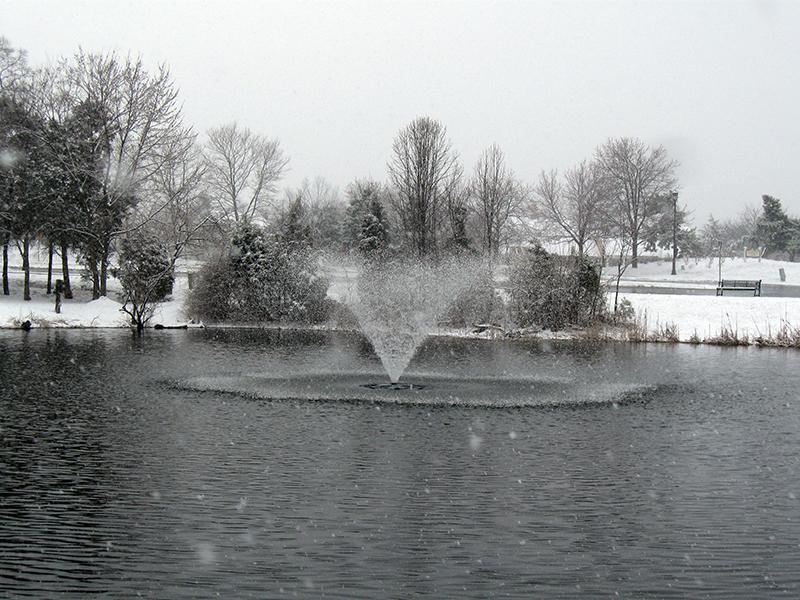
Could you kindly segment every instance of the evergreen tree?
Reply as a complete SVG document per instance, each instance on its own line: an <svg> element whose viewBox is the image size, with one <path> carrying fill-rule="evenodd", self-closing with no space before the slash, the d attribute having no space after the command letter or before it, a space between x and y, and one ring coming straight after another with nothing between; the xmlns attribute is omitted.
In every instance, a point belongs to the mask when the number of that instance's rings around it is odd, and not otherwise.
<svg viewBox="0 0 800 600"><path fill-rule="evenodd" d="M794 262L798 253L800 253L800 219L793 218L789 220L790 227L789 236L787 243L787 251L789 254L789 260Z"/></svg>
<svg viewBox="0 0 800 600"><path fill-rule="evenodd" d="M448 251L454 254L461 254L473 252L472 246L472 242L467 231L467 225L469 213L467 206L463 205L455 205L448 208L448 213L450 218L451 236L446 243L446 247Z"/></svg>
<svg viewBox="0 0 800 600"><path fill-rule="evenodd" d="M673 250L673 228L676 227L675 234L675 239L678 251L676 256L681 257L697 253L699 244L696 233L696 229L689 226L691 221L690 214L686 207L673 206L673 198L667 195L659 198L652 219L643 229L642 237L645 244L645 250L652 251L657 249L668 250ZM710 227L719 228L719 223L715 221Z"/></svg>
<svg viewBox="0 0 800 600"><path fill-rule="evenodd" d="M780 200L768 195L762 195L763 211L757 223L756 236L760 243L765 249L765 254L775 254L787 251L792 234L792 226L789 218L783 210Z"/></svg>
<svg viewBox="0 0 800 600"><path fill-rule="evenodd" d="M70 171L74 180L71 187L77 192L73 197L77 202L76 221L73 225L77 233L77 246L81 260L89 272L92 282L92 297L96 299L105 294L107 272L115 238L119 235L127 212L135 203L135 197L119 188L109 192L109 187L103 180L103 173L107 170L111 155L105 137L112 126L105 107L95 102L86 101L74 107L69 124L70 146Z"/></svg>
<svg viewBox="0 0 800 600"><path fill-rule="evenodd" d="M91 204L91 198L99 193L99 184L95 178L88 176L89 168L73 169L70 163L88 165L94 160L90 144L86 141L84 127L79 118L72 116L63 122L52 120L46 126L44 138L49 157L48 164L48 176L50 195L46 210L46 228L44 232L49 242L58 249L61 259L61 276L64 287L64 299L73 298L70 273L69 258L70 249L79 250L82 246L86 247L86 237L81 231L86 221L85 212Z"/></svg>
<svg viewBox="0 0 800 600"><path fill-rule="evenodd" d="M289 250L306 251L312 246L312 230L306 219L306 211L303 202L302 194L297 194L286 213L281 219L279 225L279 232L278 236L281 243Z"/></svg>
<svg viewBox="0 0 800 600"><path fill-rule="evenodd" d="M383 191L381 185L371 180L358 180L347 187L346 194L349 201L342 225L345 250L371 251L373 247L378 248L385 247L388 243L389 237L388 233L389 229L382 200Z"/></svg>
<svg viewBox="0 0 800 600"><path fill-rule="evenodd" d="M358 248L359 252L366 257L375 256L385 249L388 243L388 237L384 217L383 208L377 196L372 196L369 200L369 204L366 208L361 217Z"/></svg>
<svg viewBox="0 0 800 600"><path fill-rule="evenodd" d="M42 128L40 122L33 113L29 106L8 95L0 95L0 182L0 226L3 230L4 254L4 293L8 291L7 268L7 247L11 239L16 240L21 255L24 274L23 300L31 300L30 289L30 263L29 258L31 242L36 238L44 224L44 209L46 197L46 177L47 163L42 142Z"/></svg>
<svg viewBox="0 0 800 600"><path fill-rule="evenodd" d="M17 182L24 158L24 153L21 149L18 134L20 127L20 122L23 118L21 107L10 95L3 93L0 97L0 235L2 235L3 253L3 295L9 295L8 264L8 249L15 224L15 217L18 213L17 198L18 200ZM1 43L5 38L0 38Z"/></svg>

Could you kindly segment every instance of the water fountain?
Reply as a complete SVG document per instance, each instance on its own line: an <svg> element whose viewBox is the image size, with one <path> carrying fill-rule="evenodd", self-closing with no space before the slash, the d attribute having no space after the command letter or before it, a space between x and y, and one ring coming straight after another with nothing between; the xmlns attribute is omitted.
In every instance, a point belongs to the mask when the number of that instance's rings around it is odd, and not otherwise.
<svg viewBox="0 0 800 600"><path fill-rule="evenodd" d="M435 405L461 405L495 407L577 404L621 403L640 397L643 388L619 383L577 382L562 373L546 372L506 372L489 369L489 374L472 372L456 374L446 363L429 372L415 370L413 380L400 382L407 367L426 338L440 329L441 322L462 292L478 284L484 264L468 260L449 260L433 262L392 261L362 265L356 277L344 277L347 283L339 286L338 294L354 314L388 376L388 381L379 381L364 372L342 372L331 365L306 366L302 372L282 373L277 372L195 377L181 384L192 389L224 391L262 399L328 400Z"/></svg>
<svg viewBox="0 0 800 600"><path fill-rule="evenodd" d="M475 283L476 263L469 261L448 260L439 262L421 261L405 261L370 263L362 265L356 288L349 293L345 301L356 316L363 332L370 341L391 380L387 387L394 389L404 389L413 388L413 384L400 384L399 380L419 347L428 336L437 330L439 324L460 294Z"/></svg>

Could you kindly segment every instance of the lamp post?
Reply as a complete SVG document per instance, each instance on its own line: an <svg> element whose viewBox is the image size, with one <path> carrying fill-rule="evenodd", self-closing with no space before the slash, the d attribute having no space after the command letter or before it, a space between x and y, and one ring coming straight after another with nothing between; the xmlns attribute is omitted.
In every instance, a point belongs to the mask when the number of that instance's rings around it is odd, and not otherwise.
<svg viewBox="0 0 800 600"><path fill-rule="evenodd" d="M673 225L672 248L673 252L672 261L672 268L671 275L677 275L676 269L677 251L677 212L678 192L673 190L670 194L673 201Z"/></svg>

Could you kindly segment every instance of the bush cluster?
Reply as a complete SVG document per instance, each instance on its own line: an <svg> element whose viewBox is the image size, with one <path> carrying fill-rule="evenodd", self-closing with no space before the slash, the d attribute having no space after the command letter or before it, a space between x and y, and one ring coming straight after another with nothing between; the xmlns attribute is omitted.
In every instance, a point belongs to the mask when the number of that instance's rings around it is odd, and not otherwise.
<svg viewBox="0 0 800 600"><path fill-rule="evenodd" d="M509 306L512 317L518 327L536 327L552 330L561 330L570 326L584 326L601 317L605 309L603 288L598 268L586 258L557 256L549 253L538 245L517 259L510 269L508 288L510 299Z"/></svg>
<svg viewBox="0 0 800 600"><path fill-rule="evenodd" d="M174 278L174 264L169 254L157 238L142 231L138 230L127 234L121 241L119 251L119 267L112 272L119 280L122 287L120 300L123 304L122 311L130 316L132 326L140 331L152 317L157 303L163 300L173 291Z"/></svg>
<svg viewBox="0 0 800 600"><path fill-rule="evenodd" d="M328 282L317 275L315 261L309 245L298 239L279 235L271 236L257 226L247 225L240 228L232 238L229 252L208 262L199 274L199 280L188 298L187 311L191 317L208 322L222 322L256 323L273 322L316 323L326 321L333 304L327 297Z"/></svg>
<svg viewBox="0 0 800 600"><path fill-rule="evenodd" d="M498 325L506 321L505 304L497 292L490 263L476 263L476 272L470 275L472 284L460 291L453 300L452 305L445 318L446 323L453 327L463 327L481 324L489 324Z"/></svg>

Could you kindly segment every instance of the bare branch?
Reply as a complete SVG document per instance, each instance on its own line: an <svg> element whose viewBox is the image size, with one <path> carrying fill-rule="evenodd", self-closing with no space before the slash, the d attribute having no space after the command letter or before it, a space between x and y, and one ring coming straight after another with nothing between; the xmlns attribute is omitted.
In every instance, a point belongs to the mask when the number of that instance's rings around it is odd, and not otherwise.
<svg viewBox="0 0 800 600"><path fill-rule="evenodd" d="M279 146L279 141L251 133L249 129L238 129L236 122L228 125L209 130L204 153L205 158L208 190L222 218L237 223L249 223L253 221L266 202L274 198L277 191L276 184L281 179L283 171L288 162Z"/></svg>
<svg viewBox="0 0 800 600"><path fill-rule="evenodd" d="M680 165L677 161L669 159L665 149L661 146L651 149L638 139L621 138L609 140L595 151L595 158L601 173L604 188L614 206L610 213L615 219L620 235L630 240L633 268L638 266L638 248L644 229L657 214L663 204L662 198L679 188L674 170Z"/></svg>

